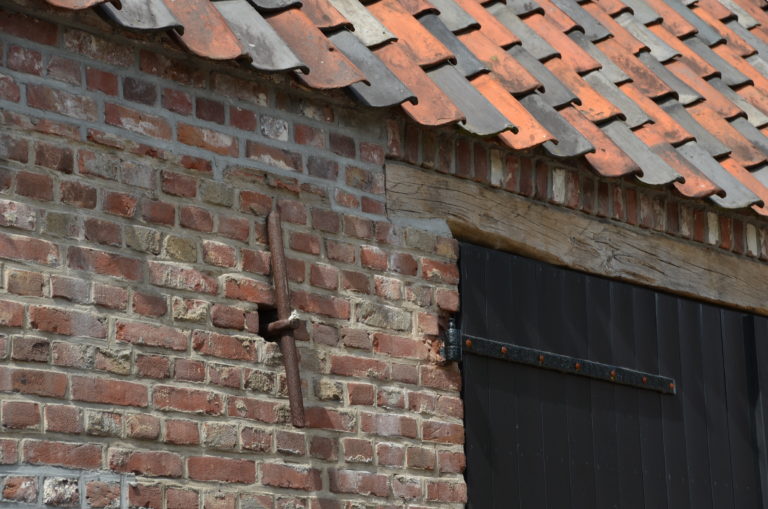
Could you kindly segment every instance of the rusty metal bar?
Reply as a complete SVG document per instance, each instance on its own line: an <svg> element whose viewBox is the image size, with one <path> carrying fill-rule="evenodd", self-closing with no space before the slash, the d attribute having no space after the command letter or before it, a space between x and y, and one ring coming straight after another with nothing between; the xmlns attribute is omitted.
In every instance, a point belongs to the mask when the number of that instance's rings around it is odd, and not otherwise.
<svg viewBox="0 0 768 509"><path fill-rule="evenodd" d="M274 325L276 330L280 330L279 344L283 356L291 415L293 425L300 428L305 426L305 419L297 350L293 334L293 327L287 326L292 320L282 231L280 215L278 211L272 211L268 218L268 235L271 252L271 259L278 321Z"/></svg>

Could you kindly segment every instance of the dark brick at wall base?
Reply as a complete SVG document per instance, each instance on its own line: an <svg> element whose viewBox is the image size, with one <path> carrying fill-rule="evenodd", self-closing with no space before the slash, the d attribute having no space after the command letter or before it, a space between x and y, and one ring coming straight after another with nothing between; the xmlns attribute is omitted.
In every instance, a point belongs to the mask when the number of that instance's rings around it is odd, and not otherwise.
<svg viewBox="0 0 768 509"><path fill-rule="evenodd" d="M753 216L729 214L668 191L651 190L628 181L598 179L587 170L529 154L512 154L491 143L459 136L457 129L418 129L395 110L364 111L341 93L310 94L285 75L263 75L189 57L163 35L118 33L91 12L61 12L34 0L17 4L4 0L0 12L0 484L1 503L30 507L45 503L94 507L329 509L461 507L465 499L462 406L458 369L437 364L441 321L458 309L457 243L450 235L398 222L387 216L384 157L401 160L627 226L651 229L745 257L768 259L768 231ZM293 302L306 324L297 331L309 427L301 431L288 425L285 383L279 350L257 334L274 299L264 218L274 208L282 211Z"/></svg>

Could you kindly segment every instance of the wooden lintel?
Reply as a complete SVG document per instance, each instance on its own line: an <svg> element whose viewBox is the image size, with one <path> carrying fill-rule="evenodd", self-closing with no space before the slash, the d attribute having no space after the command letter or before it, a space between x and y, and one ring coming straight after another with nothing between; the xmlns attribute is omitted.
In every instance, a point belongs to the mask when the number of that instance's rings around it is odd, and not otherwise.
<svg viewBox="0 0 768 509"><path fill-rule="evenodd" d="M717 249L667 235L597 218L564 208L534 201L505 191L486 187L475 182L396 163L388 163L386 169L387 207L391 216L424 219L444 219L456 238L601 276L613 278L768 316L768 264L723 252Z"/></svg>

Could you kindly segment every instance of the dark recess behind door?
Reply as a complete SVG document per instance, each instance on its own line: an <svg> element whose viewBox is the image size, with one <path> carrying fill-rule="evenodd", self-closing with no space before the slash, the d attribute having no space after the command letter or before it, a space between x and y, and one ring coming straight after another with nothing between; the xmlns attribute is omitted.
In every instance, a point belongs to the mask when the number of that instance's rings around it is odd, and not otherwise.
<svg viewBox="0 0 768 509"><path fill-rule="evenodd" d="M760 395L768 386L768 320L763 318L549 265L498 251L465 244L461 245L461 333L673 377L677 383L677 395L669 395L464 353L463 364L469 509L505 508L737 509L768 508L763 499L760 471L765 480L765 398Z"/></svg>

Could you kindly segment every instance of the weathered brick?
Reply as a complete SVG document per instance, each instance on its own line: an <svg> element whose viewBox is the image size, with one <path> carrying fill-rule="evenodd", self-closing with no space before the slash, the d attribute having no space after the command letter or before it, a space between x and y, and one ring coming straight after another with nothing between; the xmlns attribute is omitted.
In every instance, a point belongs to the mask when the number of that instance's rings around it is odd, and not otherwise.
<svg viewBox="0 0 768 509"><path fill-rule="evenodd" d="M418 425L416 420L410 417L394 414L381 414L363 413L361 416L361 431L383 436L401 436L415 439L418 435Z"/></svg>
<svg viewBox="0 0 768 509"><path fill-rule="evenodd" d="M263 485L310 491L322 490L322 481L319 470L303 465L289 465L273 463L263 463L260 467Z"/></svg>
<svg viewBox="0 0 768 509"><path fill-rule="evenodd" d="M12 338L11 359L32 362L48 362L50 354L50 342L44 338L29 336L18 336Z"/></svg>
<svg viewBox="0 0 768 509"><path fill-rule="evenodd" d="M36 440L27 440L23 446L23 455L26 462L34 464L47 464L82 469L97 469L101 468L102 450L101 445L91 444L68 443Z"/></svg>
<svg viewBox="0 0 768 509"><path fill-rule="evenodd" d="M279 417L277 404L273 402L249 398L238 397L229 399L228 416L240 417L270 423L274 423L278 421Z"/></svg>
<svg viewBox="0 0 768 509"><path fill-rule="evenodd" d="M83 428L81 410L75 406L61 405L52 405L50 404L45 406L45 427L46 431L65 433L71 433L75 434L83 432Z"/></svg>
<svg viewBox="0 0 768 509"><path fill-rule="evenodd" d="M331 317L347 320L350 316L350 305L348 300L333 296L314 294L301 291L294 291L291 295L292 305L304 311L320 314Z"/></svg>
<svg viewBox="0 0 768 509"><path fill-rule="evenodd" d="M135 292L133 296L133 310L134 312L145 316L156 317L164 316L167 312L168 309L166 296L141 292Z"/></svg>
<svg viewBox="0 0 768 509"><path fill-rule="evenodd" d="M141 384L110 379L76 376L72 376L72 398L81 401L127 406L147 407L148 402L147 387Z"/></svg>
<svg viewBox="0 0 768 509"><path fill-rule="evenodd" d="M186 290L211 294L217 293L218 289L218 284L216 280L209 275L194 269L186 268L172 264L156 262L149 262L150 282L155 285L168 288Z"/></svg>
<svg viewBox="0 0 768 509"><path fill-rule="evenodd" d="M190 478L194 480L203 481L217 481L249 484L255 482L255 465L253 461L209 456L194 456L187 459L187 466Z"/></svg>
<svg viewBox="0 0 768 509"><path fill-rule="evenodd" d="M134 281L141 279L142 273L142 265L139 260L115 254L97 250L73 246L68 249L68 266L73 269L94 272L99 274L118 277Z"/></svg>
<svg viewBox="0 0 768 509"><path fill-rule="evenodd" d="M211 415L220 415L223 411L223 398L218 394L203 390L189 389L166 386L155 386L153 392L153 403L155 408L159 410L173 410Z"/></svg>
<svg viewBox="0 0 768 509"><path fill-rule="evenodd" d="M4 401L2 404L2 427L10 429L31 429L40 427L40 409L37 403L17 401Z"/></svg>
<svg viewBox="0 0 768 509"><path fill-rule="evenodd" d="M189 338L188 332L168 326L134 322L117 321L116 328L115 338L119 341L142 345L165 348L173 350L182 351L187 349Z"/></svg>
<svg viewBox="0 0 768 509"><path fill-rule="evenodd" d="M249 278L241 277L226 276L224 283L225 288L224 292L226 297L265 305L274 305L274 292L269 284Z"/></svg>
<svg viewBox="0 0 768 509"><path fill-rule="evenodd" d="M86 69L86 82L88 90L98 91L110 96L116 96L118 93L118 79L116 75L110 72L88 66Z"/></svg>
<svg viewBox="0 0 768 509"><path fill-rule="evenodd" d="M55 308L40 306L31 306L29 312L30 326L35 329L47 332L71 336L83 336L97 338L105 338L107 334L107 329L105 325L106 319L100 316L61 308Z"/></svg>
<svg viewBox="0 0 768 509"><path fill-rule="evenodd" d="M164 441L170 443L181 445L195 445L200 443L200 435L197 423L191 421L172 419L165 421L165 432Z"/></svg>
<svg viewBox="0 0 768 509"><path fill-rule="evenodd" d="M16 177L16 193L23 196L42 201L51 201L53 198L53 181L51 177L47 175L27 172L19 172Z"/></svg>
<svg viewBox="0 0 768 509"><path fill-rule="evenodd" d="M158 476L176 478L181 477L183 473L182 459L179 455L174 453L161 451L134 451L119 449L111 449L109 453L109 466L113 471L122 472L130 472L140 475L154 477Z"/></svg>
<svg viewBox="0 0 768 509"><path fill-rule="evenodd" d="M2 492L2 498L4 499L27 504L35 503L38 498L38 481L35 477L21 476L7 476L5 480Z"/></svg>
<svg viewBox="0 0 768 509"><path fill-rule="evenodd" d="M330 408L318 407L310 407L305 409L306 421L308 427L350 432L354 430L356 424L356 420L353 414L336 410Z"/></svg>
<svg viewBox="0 0 768 509"><path fill-rule="evenodd" d="M464 427L459 424L448 423L436 421L425 421L422 425L423 440L452 444L464 444Z"/></svg>
<svg viewBox="0 0 768 509"><path fill-rule="evenodd" d="M19 270L8 270L6 286L8 292L19 295L36 296L42 296L43 286L43 274L39 272L34 272Z"/></svg>
<svg viewBox="0 0 768 509"><path fill-rule="evenodd" d="M220 155L238 156L238 141L230 135L204 128L197 127L186 123L179 123L177 126L177 138L179 142L211 151Z"/></svg>
<svg viewBox="0 0 768 509"><path fill-rule="evenodd" d="M98 120L98 107L95 100L86 96L73 94L39 84L27 84L27 102L30 107L72 117L79 120L92 121Z"/></svg>
<svg viewBox="0 0 768 509"><path fill-rule="evenodd" d="M204 355L209 355L221 358L237 360L250 360L252 361L256 359L256 351L254 342L248 339L205 331L195 331L193 335L193 348L198 352Z"/></svg>
<svg viewBox="0 0 768 509"><path fill-rule="evenodd" d="M347 493L364 496L368 496L387 497L389 493L389 477L384 474L378 474L361 471L337 469L329 469L329 477L330 491L334 493Z"/></svg>

